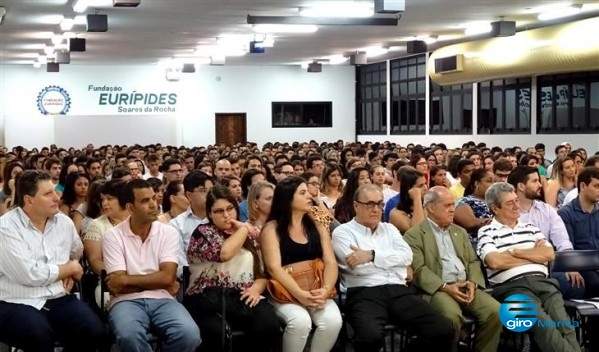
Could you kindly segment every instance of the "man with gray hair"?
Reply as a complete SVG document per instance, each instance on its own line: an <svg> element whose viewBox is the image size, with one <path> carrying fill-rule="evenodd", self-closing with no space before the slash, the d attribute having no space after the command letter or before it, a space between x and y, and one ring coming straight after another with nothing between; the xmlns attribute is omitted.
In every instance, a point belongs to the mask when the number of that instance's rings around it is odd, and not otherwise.
<svg viewBox="0 0 599 352"><path fill-rule="evenodd" d="M469 236L465 229L454 224L455 198L447 188L442 186L434 186L424 194L424 207L426 211L426 219L406 232L404 238L411 248L413 253L414 285L424 293L423 298L427 301L452 323L454 330L454 340L451 351L457 352L460 335L464 319L463 312L468 312L477 319L478 329L474 348L476 352L494 352L498 348L502 325L499 316L499 303L484 291L485 282L479 260L470 243Z"/></svg>
<svg viewBox="0 0 599 352"><path fill-rule="evenodd" d="M423 300L416 295L414 289L406 284L411 275L409 267L412 261L412 251L399 232L393 225L381 221L381 214L384 203L382 191L377 186L368 184L359 187L354 196L353 204L356 214L354 219L337 227L333 232L332 243L339 265L341 280L347 289L346 313L348 321L354 331L354 348L356 352L378 352L384 343L384 326L388 323L395 324L420 337L416 341L423 350L440 351L450 351L454 332L448 320L444 318Z"/></svg>
<svg viewBox="0 0 599 352"><path fill-rule="evenodd" d="M538 227L532 224L520 222L520 202L513 186L505 182L498 182L489 187L485 194L485 201L495 216L490 224L478 229L478 253L487 268L488 278L493 287L493 296L502 303L507 298L525 303L531 299L536 306L536 314L530 328L534 340L541 351L580 351L575 332L564 308L564 304L557 280L548 277L547 263L554 260L554 251L552 246L545 238ZM518 322L519 315L503 321L509 329L513 330L515 326L505 322ZM520 315L520 321L530 317ZM558 328L547 328L548 325Z"/></svg>

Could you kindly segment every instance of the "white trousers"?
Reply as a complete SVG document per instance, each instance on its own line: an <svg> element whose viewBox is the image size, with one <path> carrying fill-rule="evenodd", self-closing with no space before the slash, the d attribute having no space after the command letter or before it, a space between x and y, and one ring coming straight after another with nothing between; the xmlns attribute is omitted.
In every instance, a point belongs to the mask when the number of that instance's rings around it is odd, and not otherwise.
<svg viewBox="0 0 599 352"><path fill-rule="evenodd" d="M273 302L272 303L278 316L284 321L286 326L283 337L283 352L303 352L309 335L314 324L315 328L310 349L311 352L329 352L334 346L342 325L342 318L338 306L332 299L328 299L323 309L309 309L296 304L289 303L284 304Z"/></svg>

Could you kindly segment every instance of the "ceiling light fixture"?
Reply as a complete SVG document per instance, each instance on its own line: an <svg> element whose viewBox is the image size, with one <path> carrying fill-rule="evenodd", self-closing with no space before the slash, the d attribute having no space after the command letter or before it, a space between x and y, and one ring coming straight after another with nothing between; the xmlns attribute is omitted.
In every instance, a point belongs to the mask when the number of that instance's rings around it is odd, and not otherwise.
<svg viewBox="0 0 599 352"><path fill-rule="evenodd" d="M51 38L51 41L55 46L60 44L62 43L64 39L63 35L57 34Z"/></svg>
<svg viewBox="0 0 599 352"><path fill-rule="evenodd" d="M338 25L361 26L397 26L400 18L378 17L357 18L353 17L313 17L291 16L257 16L247 15L247 23L256 25L260 24L299 25Z"/></svg>
<svg viewBox="0 0 599 352"><path fill-rule="evenodd" d="M73 10L78 13L82 13L85 12L88 6L88 0L76 0L73 4Z"/></svg>
<svg viewBox="0 0 599 352"><path fill-rule="evenodd" d="M367 57L374 57L386 54L389 50L390 49L378 46L373 46L369 47L358 49L359 52L365 52Z"/></svg>
<svg viewBox="0 0 599 352"><path fill-rule="evenodd" d="M543 21L547 21L560 18L567 17L579 14L583 5L577 4L566 7L552 10L541 13L538 16L538 20Z"/></svg>
<svg viewBox="0 0 599 352"><path fill-rule="evenodd" d="M75 23L74 19L65 18L60 22L60 26L61 30L66 31L68 31L72 29Z"/></svg>
<svg viewBox="0 0 599 352"><path fill-rule="evenodd" d="M307 17L347 17L360 18L369 17L374 14L374 8L372 3L347 1L343 1L341 2L331 3L313 7L301 8L299 12L300 16Z"/></svg>
<svg viewBox="0 0 599 352"><path fill-rule="evenodd" d="M319 28L315 25L302 25L280 24L257 24L253 26L253 30L257 33L315 33Z"/></svg>
<svg viewBox="0 0 599 352"><path fill-rule="evenodd" d="M39 61L35 60L33 62L33 67L35 68L39 68L41 67L41 63Z"/></svg>
<svg viewBox="0 0 599 352"><path fill-rule="evenodd" d="M325 63L328 62L328 64L333 65L337 65L342 64L348 61L350 59L349 58L342 55L331 55L323 58L325 61L326 59Z"/></svg>
<svg viewBox="0 0 599 352"><path fill-rule="evenodd" d="M43 49L45 54L48 55L52 54L54 51L54 47L52 46L48 46L48 45Z"/></svg>
<svg viewBox="0 0 599 352"><path fill-rule="evenodd" d="M474 22L472 23L464 26L465 30L464 33L469 36L471 35L475 35L487 33L491 32L492 28L491 24L488 22Z"/></svg>

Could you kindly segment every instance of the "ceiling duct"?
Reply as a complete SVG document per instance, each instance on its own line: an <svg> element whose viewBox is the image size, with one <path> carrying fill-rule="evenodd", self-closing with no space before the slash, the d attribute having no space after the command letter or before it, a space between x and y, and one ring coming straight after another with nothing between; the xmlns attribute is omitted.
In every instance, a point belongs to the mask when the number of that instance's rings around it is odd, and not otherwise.
<svg viewBox="0 0 599 352"><path fill-rule="evenodd" d="M278 24L301 25L311 25L354 26L397 26L400 18L377 17L358 18L354 17L347 18L343 17L313 17L291 16L261 16L247 15L247 23L252 25L261 24Z"/></svg>
<svg viewBox="0 0 599 352"><path fill-rule="evenodd" d="M599 16L589 19L520 32L513 36L487 39L446 46L434 51L429 58L428 73L434 82L441 85L450 85L510 78L525 77L561 73L599 70L599 36L588 34L596 32L599 27ZM455 56L463 55L462 71L446 72L435 72L435 63L437 59Z"/></svg>
<svg viewBox="0 0 599 352"><path fill-rule="evenodd" d="M375 13L393 14L397 14L405 11L405 0L374 0L375 9Z"/></svg>
<svg viewBox="0 0 599 352"><path fill-rule="evenodd" d="M316 62L309 63L307 68L307 72L312 73L318 73L322 72L322 64L318 62L314 61Z"/></svg>

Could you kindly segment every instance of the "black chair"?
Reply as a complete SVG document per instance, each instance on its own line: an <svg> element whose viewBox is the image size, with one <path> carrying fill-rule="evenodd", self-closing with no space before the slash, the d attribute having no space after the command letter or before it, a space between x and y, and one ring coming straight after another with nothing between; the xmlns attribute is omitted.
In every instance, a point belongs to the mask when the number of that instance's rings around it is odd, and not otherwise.
<svg viewBox="0 0 599 352"><path fill-rule="evenodd" d="M245 332L240 330L235 330L227 323L226 318L226 303L225 290L221 290L222 293L221 298L221 311L219 314L221 321L222 326L221 331L223 332L221 336L221 345L222 351L233 352L233 341L238 338L245 336ZM189 286L190 282L190 275L191 275L189 266L183 266L182 283L182 291L184 295Z"/></svg>
<svg viewBox="0 0 599 352"><path fill-rule="evenodd" d="M551 272L570 272L599 271L599 250L571 250L569 251L556 252L554 261L551 264ZM599 321L599 310L594 305L589 303L579 302L572 300L564 300L565 309L572 320L578 320L580 324L577 334L580 343L584 346L589 344L593 339L591 334L593 329L588 328L592 319L596 326Z"/></svg>

